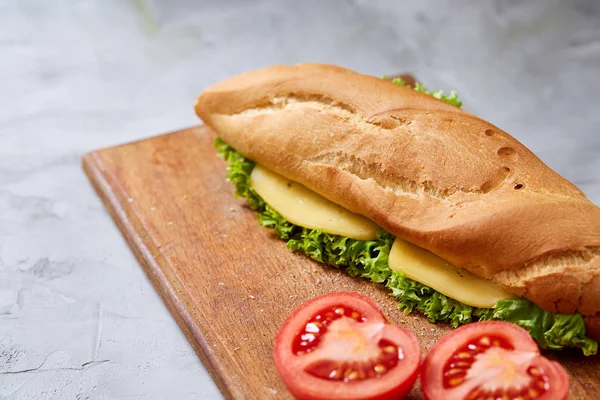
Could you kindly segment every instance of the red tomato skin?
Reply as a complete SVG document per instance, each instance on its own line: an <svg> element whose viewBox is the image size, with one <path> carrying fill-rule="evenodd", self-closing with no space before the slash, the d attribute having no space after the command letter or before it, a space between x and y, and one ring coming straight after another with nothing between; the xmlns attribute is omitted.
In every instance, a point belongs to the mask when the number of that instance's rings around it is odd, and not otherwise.
<svg viewBox="0 0 600 400"><path fill-rule="evenodd" d="M274 357L275 364L285 385L293 396L299 400L331 400L335 399L352 400L388 400L404 398L410 391L419 375L420 367L420 347L415 335L401 327L393 325L387 325L387 321L381 311L377 303L365 296L351 292L334 292L315 298L304 303L294 310L281 326L276 335ZM342 388L340 392L328 395L317 390L310 390L297 383L307 379L318 379L310 376L306 373L290 369L291 349L291 338L304 323L295 317L301 314L311 315L319 311L319 306L315 306L316 302L322 306L340 304L351 306L358 309L370 322L381 322L386 324L388 330L397 330L397 334L406 341L400 344L405 354L405 358L413 369L409 375L403 378L403 383L386 391L380 391L376 394L372 391L363 394L360 390L355 390L357 386L352 387L351 393ZM365 381L349 384L337 383L337 385L364 385ZM322 384L326 387L334 383L322 379ZM385 377L379 378L382 383ZM350 300L353 304L345 303ZM362 304L361 308L356 306ZM389 375L394 370L390 370Z"/></svg>
<svg viewBox="0 0 600 400"><path fill-rule="evenodd" d="M430 350L422 364L420 379L420 388L425 400L457 400L445 389L433 382L432 371L436 365L445 364L447 357L442 360L433 360L451 340L463 343L468 337L461 340L461 336L466 330L479 331L478 335L492 334L504 336L513 346L517 350L539 353L539 349L535 341L526 330L512 323L500 321L486 321L473 323L465 325L446 334L442 339L438 340ZM552 368L548 373L553 381L551 389L536 400L565 400L568 395L568 374L559 363L545 359L542 355L538 356L544 360L544 366ZM457 346L449 348L448 355L449 357Z"/></svg>
<svg viewBox="0 0 600 400"><path fill-rule="evenodd" d="M565 400L569 395L569 375L562 365L561 365L555 361L550 361L554 369L555 374L553 378L554 387L551 387L549 392L554 393L556 397L548 397L548 400L555 400L553 399L561 400ZM546 400L546 397L541 397L541 400ZM559 384L557 389L556 387L558 382Z"/></svg>

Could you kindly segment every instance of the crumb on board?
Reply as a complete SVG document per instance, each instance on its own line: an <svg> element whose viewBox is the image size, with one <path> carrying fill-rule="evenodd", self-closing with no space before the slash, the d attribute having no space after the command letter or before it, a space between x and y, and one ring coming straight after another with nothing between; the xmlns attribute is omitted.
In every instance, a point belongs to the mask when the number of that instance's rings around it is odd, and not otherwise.
<svg viewBox="0 0 600 400"><path fill-rule="evenodd" d="M250 295L249 298L252 299L256 299L256 297L252 295Z"/></svg>
<svg viewBox="0 0 600 400"><path fill-rule="evenodd" d="M219 281L218 286L225 286L225 283L221 282L220 283Z"/></svg>
<svg viewBox="0 0 600 400"><path fill-rule="evenodd" d="M269 392L273 395L276 395L278 393L277 390L273 389L274 388L269 388Z"/></svg>
<svg viewBox="0 0 600 400"><path fill-rule="evenodd" d="M234 352L236 352L242 349L240 347L236 347L232 350L234 350Z"/></svg>

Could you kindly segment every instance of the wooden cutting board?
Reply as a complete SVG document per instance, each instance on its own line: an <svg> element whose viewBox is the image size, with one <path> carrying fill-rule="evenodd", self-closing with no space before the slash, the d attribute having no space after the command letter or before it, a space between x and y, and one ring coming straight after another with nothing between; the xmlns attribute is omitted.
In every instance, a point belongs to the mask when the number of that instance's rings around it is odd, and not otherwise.
<svg viewBox="0 0 600 400"><path fill-rule="evenodd" d="M233 186L225 180L225 162L217 157L212 145L214 136L208 129L200 126L132 143L92 152L83 157L83 168L145 271L226 398L231 399L291 399L278 376L272 361L273 340L276 330L294 308L308 299L327 292L343 290L360 292L376 300L390 321L404 326L417 334L424 353L450 328L442 324L434 325L418 314L406 315L396 309L396 302L383 286L347 276L338 270L321 265L301 255L292 253L268 229L260 227L252 211L239 199L233 198ZM600 399L600 357L586 358L574 351L552 354L571 374L571 399ZM411 394L412 399L422 399L416 387Z"/></svg>

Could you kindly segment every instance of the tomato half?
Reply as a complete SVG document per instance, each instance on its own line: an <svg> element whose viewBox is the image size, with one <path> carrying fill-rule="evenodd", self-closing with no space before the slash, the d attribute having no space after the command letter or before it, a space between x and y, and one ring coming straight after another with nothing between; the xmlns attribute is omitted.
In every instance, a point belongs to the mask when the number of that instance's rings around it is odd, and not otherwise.
<svg viewBox="0 0 600 400"><path fill-rule="evenodd" d="M398 326L388 324L376 303L365 296L348 292L335 292L315 298L298 307L286 320L276 335L274 358L276 367L289 390L297 399L306 400L338 399L342 400L379 399L399 399L410 391L418 375L420 363L420 349L414 334Z"/></svg>
<svg viewBox="0 0 600 400"><path fill-rule="evenodd" d="M447 334L432 347L423 364L421 375L421 389L426 399L431 400L443 399L448 400L488 400L565 400L568 393L568 375L558 363L551 361L540 355L537 345L527 331L511 323L494 321L468 324Z"/></svg>

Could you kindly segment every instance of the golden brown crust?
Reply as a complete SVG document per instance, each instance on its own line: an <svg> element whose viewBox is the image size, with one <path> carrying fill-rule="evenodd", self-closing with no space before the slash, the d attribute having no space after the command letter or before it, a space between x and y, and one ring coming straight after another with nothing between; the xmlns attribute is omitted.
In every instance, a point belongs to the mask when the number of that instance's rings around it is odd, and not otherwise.
<svg viewBox="0 0 600 400"><path fill-rule="evenodd" d="M334 202L371 219L395 235L425 248L482 277L490 279L538 304L547 310L592 315L600 311L600 209L590 202L580 190L549 168L524 146L505 132L465 111L434 98L374 77L359 74L339 67L316 64L301 64L296 66L276 66L244 74L224 81L206 90L198 99L195 112L214 130L241 153L278 173L303 184Z"/></svg>

